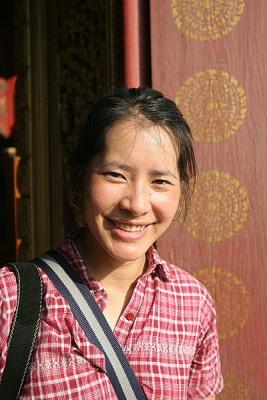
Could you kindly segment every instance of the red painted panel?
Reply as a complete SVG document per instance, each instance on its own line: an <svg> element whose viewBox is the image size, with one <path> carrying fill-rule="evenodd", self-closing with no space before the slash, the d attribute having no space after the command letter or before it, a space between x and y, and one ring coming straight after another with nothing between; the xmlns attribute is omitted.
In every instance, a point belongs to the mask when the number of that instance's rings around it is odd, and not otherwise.
<svg viewBox="0 0 267 400"><path fill-rule="evenodd" d="M0 132L5 138L9 138L12 134L14 126L15 120L15 100L14 102L16 77L13 77L9 79L1 78L0 76Z"/></svg>
<svg viewBox="0 0 267 400"><path fill-rule="evenodd" d="M239 0L218 1L151 0L151 13L152 86L174 100L179 100L179 105L192 127L196 142L198 166L200 176L193 201L193 208L185 225L176 220L159 245L162 255L195 275L207 285L216 300L221 344L222 365L225 378L225 390L217 398L231 400L244 399L265 400L267 385L267 278L267 192L266 188L267 158L266 114L267 106L267 58L266 39L267 1L259 0L256 7L254 2ZM212 31L207 40L208 30Z"/></svg>

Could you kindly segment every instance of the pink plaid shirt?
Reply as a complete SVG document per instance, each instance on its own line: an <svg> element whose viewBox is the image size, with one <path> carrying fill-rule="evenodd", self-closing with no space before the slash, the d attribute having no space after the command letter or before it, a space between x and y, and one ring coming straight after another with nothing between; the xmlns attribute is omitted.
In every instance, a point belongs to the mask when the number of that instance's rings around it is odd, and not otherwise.
<svg viewBox="0 0 267 400"><path fill-rule="evenodd" d="M155 249L151 248L149 252L149 266L147 272L138 279L132 297L118 322L114 332L148 398L158 400L173 400L204 399L221 391L223 385L220 367L215 311L212 299L206 289L195 279L185 271L162 260ZM73 315L68 304L62 297L46 275L41 273L46 287L42 319L37 348L20 399L71 400L77 399L104 400L118 399L106 374L104 354L89 342ZM0 274L0 378L5 364L8 338L16 304L16 285L15 274L5 267ZM68 238L59 249L88 284L101 309L105 307L107 296L100 284L89 275L72 238Z"/></svg>

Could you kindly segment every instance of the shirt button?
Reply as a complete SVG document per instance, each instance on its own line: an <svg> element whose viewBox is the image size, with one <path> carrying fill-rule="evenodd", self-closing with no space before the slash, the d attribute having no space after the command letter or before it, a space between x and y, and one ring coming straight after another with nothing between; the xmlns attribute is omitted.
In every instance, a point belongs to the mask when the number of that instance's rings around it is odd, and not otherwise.
<svg viewBox="0 0 267 400"><path fill-rule="evenodd" d="M126 314L126 318L129 322L130 321L134 320L135 315L132 313L128 313Z"/></svg>

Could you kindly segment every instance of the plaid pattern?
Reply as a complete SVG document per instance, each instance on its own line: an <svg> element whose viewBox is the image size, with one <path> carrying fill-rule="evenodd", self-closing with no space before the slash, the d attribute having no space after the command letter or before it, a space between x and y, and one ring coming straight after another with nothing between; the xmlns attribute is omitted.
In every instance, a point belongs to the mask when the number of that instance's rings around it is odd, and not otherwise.
<svg viewBox="0 0 267 400"><path fill-rule="evenodd" d="M131 299L119 320L114 332L149 399L170 400L204 399L221 391L223 384L220 369L215 313L213 302L207 291L201 284L185 271L162 260L155 249L151 248L149 252L149 269L138 281ZM42 274L46 289L45 303L37 347L20 399L72 400L77 399L104 400L112 400L117 398L105 371L105 360L101 351L89 343L85 335L73 316L67 303L58 292L46 275ZM0 275L0 377L5 365L8 338L16 301L16 286L15 275L7 268L3 268ZM107 300L107 295L99 283L89 276L72 238L65 241L60 250L87 282L99 305L103 309Z"/></svg>

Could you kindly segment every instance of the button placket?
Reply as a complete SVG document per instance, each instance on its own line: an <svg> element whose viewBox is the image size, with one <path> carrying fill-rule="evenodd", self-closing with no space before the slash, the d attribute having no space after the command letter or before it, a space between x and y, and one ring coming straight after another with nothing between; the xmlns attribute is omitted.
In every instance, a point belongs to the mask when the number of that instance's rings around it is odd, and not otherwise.
<svg viewBox="0 0 267 400"><path fill-rule="evenodd" d="M133 321L135 317L135 314L131 312L130 312L126 314L125 318L129 321Z"/></svg>
<svg viewBox="0 0 267 400"><path fill-rule="evenodd" d="M128 304L121 317L122 318L123 318L127 321L129 325L128 324L129 328L135 319L141 307L144 296L145 289L146 283L146 278L144 282L144 277L141 277L137 282L136 286L134 290L131 298ZM118 324L119 325L120 324L120 320Z"/></svg>

